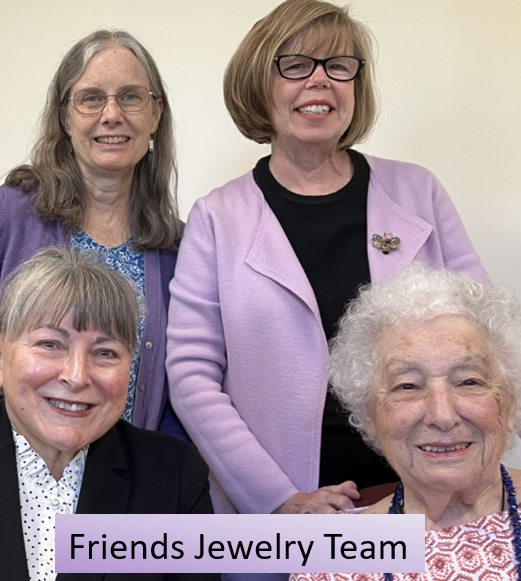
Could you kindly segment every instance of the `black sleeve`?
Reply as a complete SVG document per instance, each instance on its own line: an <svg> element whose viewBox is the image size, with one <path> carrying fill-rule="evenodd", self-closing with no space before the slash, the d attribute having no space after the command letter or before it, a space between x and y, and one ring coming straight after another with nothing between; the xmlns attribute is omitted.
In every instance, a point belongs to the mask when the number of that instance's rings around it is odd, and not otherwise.
<svg viewBox="0 0 521 581"><path fill-rule="evenodd" d="M209 493L208 469L194 445L187 446L181 464L179 490L180 490L179 507L179 513L186 514L213 514L213 508ZM220 581L221 577L219 573L173 573L165 575L165 581Z"/></svg>
<svg viewBox="0 0 521 581"><path fill-rule="evenodd" d="M179 477L179 491L178 514L213 514L214 512L209 492L208 469L207 465L201 457L194 445L190 444L186 446L180 466Z"/></svg>

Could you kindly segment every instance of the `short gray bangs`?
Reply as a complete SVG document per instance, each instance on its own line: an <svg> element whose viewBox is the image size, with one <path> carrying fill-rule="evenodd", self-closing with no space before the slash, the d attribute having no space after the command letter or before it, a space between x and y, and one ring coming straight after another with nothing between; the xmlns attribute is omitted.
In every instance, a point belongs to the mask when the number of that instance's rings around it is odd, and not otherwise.
<svg viewBox="0 0 521 581"><path fill-rule="evenodd" d="M138 332L140 315L144 310L143 302L138 300L138 294L132 283L123 275L112 270L92 253L77 252L66 249L52 248L40 252L13 272L2 289L2 301L0 307L0 334L9 341L14 341L25 332L33 330L43 325L58 326L68 313L72 313L72 326L77 331L97 330L108 338L119 341L132 353L138 347Z"/></svg>

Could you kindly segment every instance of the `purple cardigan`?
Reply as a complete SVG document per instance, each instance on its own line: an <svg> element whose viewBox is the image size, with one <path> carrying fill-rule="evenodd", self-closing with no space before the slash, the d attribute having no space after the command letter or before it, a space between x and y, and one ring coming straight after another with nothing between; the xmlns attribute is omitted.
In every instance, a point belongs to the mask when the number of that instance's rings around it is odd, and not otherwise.
<svg viewBox="0 0 521 581"><path fill-rule="evenodd" d="M170 286L171 300L169 316L167 368L173 406L212 471L212 496L216 512L271 513L297 491L310 492L318 487L321 426L326 393L328 348L313 290L289 242L250 172L197 201L191 212L181 244L176 275ZM429 171L414 165L366 156L371 168L368 201L368 253L372 282L384 280L416 259L434 267L466 271L485 282L489 279L444 188ZM401 249L388 255L372 247L371 235L386 232L401 237Z"/></svg>
<svg viewBox="0 0 521 581"><path fill-rule="evenodd" d="M145 251L145 293L148 310L140 356L140 363L136 386L136 392L133 423L137 426L148 429L157 430L162 422L161 430L180 436L185 433L172 411L163 416L167 400L165 369L167 311L169 298L168 285L174 274L178 250L162 250ZM4 280L14 268L29 258L38 250L47 246L62 245L70 245L70 235L64 231L58 222L43 224L36 215L34 195L24 194L21 190L4 185L0 187L0 281Z"/></svg>

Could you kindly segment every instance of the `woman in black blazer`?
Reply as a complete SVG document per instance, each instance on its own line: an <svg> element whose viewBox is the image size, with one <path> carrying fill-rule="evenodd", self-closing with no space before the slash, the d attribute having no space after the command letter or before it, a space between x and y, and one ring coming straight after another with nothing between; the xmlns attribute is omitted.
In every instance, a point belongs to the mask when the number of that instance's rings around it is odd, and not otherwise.
<svg viewBox="0 0 521 581"><path fill-rule="evenodd" d="M54 580L54 515L62 513L135 514L212 513L207 468L194 446L166 435L138 429L119 419L125 404L132 355L136 348L140 308L132 285L125 277L113 271L90 255L54 246L39 252L21 267L3 290L0 308L0 384L3 388L0 404L0 567L2 578L18 581ZM219 579L217 574L61 574L56 577L57 581L159 581L189 579Z"/></svg>

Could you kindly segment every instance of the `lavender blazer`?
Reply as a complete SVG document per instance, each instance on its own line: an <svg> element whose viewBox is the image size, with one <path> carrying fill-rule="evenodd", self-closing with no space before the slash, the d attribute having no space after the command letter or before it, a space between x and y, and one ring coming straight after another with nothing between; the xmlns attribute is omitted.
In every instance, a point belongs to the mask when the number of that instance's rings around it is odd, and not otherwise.
<svg viewBox="0 0 521 581"><path fill-rule="evenodd" d="M250 172L197 201L190 215L180 249L176 275L170 286L167 365L172 405L210 467L215 512L271 513L297 491L310 492L318 487L321 426L326 393L328 349L314 292L287 238ZM444 188L429 171L414 165L366 156L371 168L368 201L368 253L372 282L382 281L417 259L433 267L467 271L484 282L489 279ZM387 255L372 247L371 235L391 232L402 239L400 250Z"/></svg>
<svg viewBox="0 0 521 581"><path fill-rule="evenodd" d="M140 357L140 363L137 381L133 423L139 427L155 430L159 428L167 398L165 368L167 311L169 298L168 285L174 274L178 250L161 250L145 251L145 294L148 311ZM70 245L70 235L64 231L58 222L43 224L36 215L34 195L24 194L20 189L0 186L0 281L4 280L14 268L31 257L39 249L50 246L61 245ZM164 418L163 430L182 437L184 431L170 409L170 415Z"/></svg>

